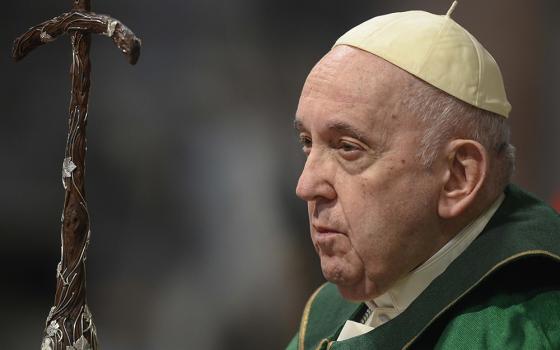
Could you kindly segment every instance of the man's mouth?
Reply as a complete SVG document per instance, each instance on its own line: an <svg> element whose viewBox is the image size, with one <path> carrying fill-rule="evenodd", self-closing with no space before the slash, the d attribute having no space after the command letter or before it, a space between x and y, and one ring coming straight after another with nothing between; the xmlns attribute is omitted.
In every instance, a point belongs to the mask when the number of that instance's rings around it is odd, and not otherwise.
<svg viewBox="0 0 560 350"><path fill-rule="evenodd" d="M312 224L312 239L316 249L319 255L323 256L324 255L330 256L335 255L335 247L342 242L341 239L344 240L346 234L340 231L336 228L324 225Z"/></svg>
<svg viewBox="0 0 560 350"><path fill-rule="evenodd" d="M344 233L334 228L326 226L318 225L313 224L313 229L317 234L321 235L340 234L344 234Z"/></svg>

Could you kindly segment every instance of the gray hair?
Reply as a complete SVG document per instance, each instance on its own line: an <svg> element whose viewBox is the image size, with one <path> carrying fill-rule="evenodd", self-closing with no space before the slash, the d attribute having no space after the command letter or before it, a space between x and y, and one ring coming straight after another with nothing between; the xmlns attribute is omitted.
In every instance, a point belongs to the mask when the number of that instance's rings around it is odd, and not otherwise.
<svg viewBox="0 0 560 350"><path fill-rule="evenodd" d="M490 157L490 178L491 186L501 190L510 182L515 166L515 147L510 144L510 129L506 118L492 112L480 109L462 101L436 88L417 78L413 77L403 94L403 106L411 115L416 116L425 127L425 131L418 151L418 157L426 167L430 168L444 146L449 141L456 138L470 139L479 142L486 150Z"/></svg>

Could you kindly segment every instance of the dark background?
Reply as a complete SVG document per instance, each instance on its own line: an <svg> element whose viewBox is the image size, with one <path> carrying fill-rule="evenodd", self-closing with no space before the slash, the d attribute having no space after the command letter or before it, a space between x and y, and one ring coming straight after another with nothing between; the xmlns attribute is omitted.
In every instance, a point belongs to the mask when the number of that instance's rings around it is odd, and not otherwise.
<svg viewBox="0 0 560 350"><path fill-rule="evenodd" d="M366 19L385 13L417 8L444 14L452 1L297 1L293 0L121 1L93 0L93 12L110 14L125 23L143 39L143 50L137 66L130 66L107 37L94 37L92 49L93 74L88 127L87 192L92 221L92 239L88 262L88 294L103 349L278 349L286 345L295 331L307 296L322 282L319 265L309 241L305 206L293 193L303 160L292 125L300 89L309 70L342 33ZM54 298L56 264L60 257L59 227L63 196L61 169L66 137L69 90L70 44L67 36L34 51L19 64L9 60L12 40L31 26L71 9L71 1L9 1L2 2L0 41L1 114L0 125L0 260L2 273L0 335L2 349L39 349L44 322ZM560 48L559 1L468 0L460 3L453 17L476 36L500 63L513 109L511 116L514 143L518 148L517 183L551 202L560 194L560 100L558 96Z"/></svg>

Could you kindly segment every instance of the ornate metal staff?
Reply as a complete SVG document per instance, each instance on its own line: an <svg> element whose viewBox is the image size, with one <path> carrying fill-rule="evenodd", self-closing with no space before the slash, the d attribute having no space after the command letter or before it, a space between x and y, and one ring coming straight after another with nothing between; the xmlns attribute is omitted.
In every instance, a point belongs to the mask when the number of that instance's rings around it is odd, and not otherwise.
<svg viewBox="0 0 560 350"><path fill-rule="evenodd" d="M141 41L121 22L108 16L90 12L91 7L90 0L74 0L71 11L33 27L15 40L12 52L13 57L17 62L24 57L34 48L54 40L64 32L71 36L72 52L72 63L70 71L72 83L71 98L69 110L69 129L62 171L62 181L65 191L65 197L63 209L61 235L62 246L61 259L57 269L57 283L54 305L51 309L46 321L45 332L41 348L43 350L93 350L98 348L95 325L87 305L85 271L86 252L90 238L90 224L84 186L85 166L87 113L90 82L90 68L89 52L92 32L109 36L120 50L127 56L129 63L135 64L139 58Z"/></svg>

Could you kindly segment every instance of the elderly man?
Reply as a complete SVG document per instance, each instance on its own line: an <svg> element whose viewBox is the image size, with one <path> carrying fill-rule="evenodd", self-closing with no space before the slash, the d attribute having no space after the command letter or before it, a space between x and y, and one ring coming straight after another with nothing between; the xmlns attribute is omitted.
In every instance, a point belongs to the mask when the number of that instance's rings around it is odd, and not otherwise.
<svg viewBox="0 0 560 350"><path fill-rule="evenodd" d="M513 169L514 149L509 143L508 115L510 110L498 65L480 43L450 17L452 9L444 16L417 11L390 14L372 19L345 33L311 71L301 94L295 122L307 160L296 189L297 195L307 202L312 242L321 260L321 268L328 282L313 294L306 305L299 330L287 349L390 349L413 348L463 349L560 348L560 218L553 209L509 183Z"/></svg>

